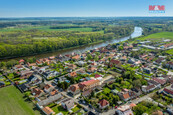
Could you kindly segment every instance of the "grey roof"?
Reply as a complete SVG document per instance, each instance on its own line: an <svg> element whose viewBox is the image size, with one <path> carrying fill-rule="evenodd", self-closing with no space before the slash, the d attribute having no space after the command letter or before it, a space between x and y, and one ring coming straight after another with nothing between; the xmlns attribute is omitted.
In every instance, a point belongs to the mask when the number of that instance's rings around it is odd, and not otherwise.
<svg viewBox="0 0 173 115"><path fill-rule="evenodd" d="M4 85L6 84L2 81L0 81L0 86L3 85Z"/></svg>
<svg viewBox="0 0 173 115"><path fill-rule="evenodd" d="M62 97L62 95L60 94L56 94L56 95L48 97L48 98L37 103L39 106L44 106L49 104L55 101L56 101Z"/></svg>
<svg viewBox="0 0 173 115"><path fill-rule="evenodd" d="M67 110L68 109L71 109L74 105L74 100L70 98L67 98L67 99L62 102L66 105Z"/></svg>

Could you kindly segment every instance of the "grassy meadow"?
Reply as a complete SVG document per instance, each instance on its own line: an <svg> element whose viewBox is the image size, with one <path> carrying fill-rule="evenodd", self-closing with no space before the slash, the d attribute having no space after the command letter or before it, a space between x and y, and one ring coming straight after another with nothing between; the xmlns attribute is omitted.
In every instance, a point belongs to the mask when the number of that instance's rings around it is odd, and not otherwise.
<svg viewBox="0 0 173 115"><path fill-rule="evenodd" d="M173 32L159 32L161 33L156 33L146 36L135 39L138 40L143 40L141 41L145 40L156 41L161 41L163 37L165 39L169 39L173 40Z"/></svg>
<svg viewBox="0 0 173 115"><path fill-rule="evenodd" d="M0 29L0 32L8 32L12 31L27 30L36 29L40 30L49 31L72 31L87 32L91 32L92 30L92 28L75 28L61 29L50 29L51 26L23 26L21 27L13 27ZM61 24L57 26L73 26L70 24L66 25L68 24L64 25L66 24Z"/></svg>
<svg viewBox="0 0 173 115"><path fill-rule="evenodd" d="M25 101L24 97L23 99L23 94L16 88L13 86L7 86L9 87L0 88L0 115L40 115L39 111L37 110L32 109L34 108L33 103L29 102L30 101Z"/></svg>

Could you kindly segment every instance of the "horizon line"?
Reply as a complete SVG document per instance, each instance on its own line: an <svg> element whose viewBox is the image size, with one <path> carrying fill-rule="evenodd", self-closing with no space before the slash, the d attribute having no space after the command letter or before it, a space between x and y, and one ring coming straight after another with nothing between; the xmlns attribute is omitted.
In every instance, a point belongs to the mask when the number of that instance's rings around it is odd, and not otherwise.
<svg viewBox="0 0 173 115"><path fill-rule="evenodd" d="M44 16L37 16L39 17L32 16L34 17L30 16L32 17L28 16L30 17L25 16L27 17L0 17L1 18L96 18L94 17L99 18L113 18L126 17L173 17L173 16L54 16L56 17L49 16L51 17L47 16L48 17Z"/></svg>

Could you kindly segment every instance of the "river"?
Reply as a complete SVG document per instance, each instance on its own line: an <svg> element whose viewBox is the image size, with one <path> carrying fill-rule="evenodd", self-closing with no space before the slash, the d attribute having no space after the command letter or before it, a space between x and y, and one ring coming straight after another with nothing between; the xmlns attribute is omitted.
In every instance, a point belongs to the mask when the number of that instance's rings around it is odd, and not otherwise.
<svg viewBox="0 0 173 115"><path fill-rule="evenodd" d="M34 55L36 58L43 58L53 56L55 56L59 54L65 55L66 54L70 54L74 52L78 53L82 53L89 50L101 47L108 46L106 45L116 43L127 40L130 38L131 35L131 39L132 38L138 37L142 35L142 28L140 27L135 27L134 30L135 31L129 36L116 39L109 40L101 43L90 45L80 47L76 48L73 48L65 50L57 51L49 53L40 54ZM3 61L7 61L12 59L3 59L5 60L0 60ZM22 57L18 58L12 58L18 60L22 58ZM26 56L26 58L32 57L34 56Z"/></svg>

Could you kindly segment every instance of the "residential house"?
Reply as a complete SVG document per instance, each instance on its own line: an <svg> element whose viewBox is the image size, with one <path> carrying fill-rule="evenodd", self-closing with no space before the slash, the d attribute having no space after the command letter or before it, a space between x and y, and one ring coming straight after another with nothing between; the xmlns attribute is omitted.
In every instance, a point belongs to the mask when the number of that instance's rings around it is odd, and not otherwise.
<svg viewBox="0 0 173 115"><path fill-rule="evenodd" d="M68 92L69 92L74 96L80 94L80 92L88 91L89 92L88 90L90 90L94 89L100 85L100 81L99 80L95 80L94 79L90 80L78 83L79 84L74 84L70 86Z"/></svg>
<svg viewBox="0 0 173 115"><path fill-rule="evenodd" d="M120 92L119 91L115 89L110 91L115 95L116 95Z"/></svg>
<svg viewBox="0 0 173 115"><path fill-rule="evenodd" d="M151 69L149 68L143 68L143 71L148 74L151 74Z"/></svg>
<svg viewBox="0 0 173 115"><path fill-rule="evenodd" d="M44 91L47 93L51 92L54 88L51 84L46 84L44 87Z"/></svg>
<svg viewBox="0 0 173 115"><path fill-rule="evenodd" d="M92 73L93 73L97 71L97 68L93 67L89 67L87 70L87 72Z"/></svg>
<svg viewBox="0 0 173 115"><path fill-rule="evenodd" d="M42 65L44 63L40 62L42 61L36 60L36 64L38 65Z"/></svg>
<svg viewBox="0 0 173 115"><path fill-rule="evenodd" d="M165 95L169 95L169 96L173 97L173 89L171 88L165 88L164 87L163 92Z"/></svg>
<svg viewBox="0 0 173 115"><path fill-rule="evenodd" d="M54 102L56 102L58 100L62 99L62 95L61 94L57 94L53 96L50 96L47 98L43 100L38 102L37 105L39 108L43 108L42 107Z"/></svg>
<svg viewBox="0 0 173 115"><path fill-rule="evenodd" d="M20 71L19 76L20 74L20 79L25 79L31 76L33 72L28 70L22 70L24 71Z"/></svg>
<svg viewBox="0 0 173 115"><path fill-rule="evenodd" d="M137 96L135 92L133 91L129 91L129 93L130 99L134 99L138 97Z"/></svg>
<svg viewBox="0 0 173 115"><path fill-rule="evenodd" d="M32 88L31 91L32 95L36 97L39 97L43 95L44 93L44 91L37 88Z"/></svg>
<svg viewBox="0 0 173 115"><path fill-rule="evenodd" d="M71 58L74 60L80 60L82 58L78 55L74 56Z"/></svg>
<svg viewBox="0 0 173 115"><path fill-rule="evenodd" d="M98 63L94 62L90 64L93 66L97 66L97 64Z"/></svg>
<svg viewBox="0 0 173 115"><path fill-rule="evenodd" d="M129 105L124 105L119 107L118 107L116 111L115 110L115 115L134 115L132 110L131 109Z"/></svg>
<svg viewBox="0 0 173 115"><path fill-rule="evenodd" d="M22 59L20 59L19 62L19 64L24 64L25 61Z"/></svg>
<svg viewBox="0 0 173 115"><path fill-rule="evenodd" d="M81 82L78 84L81 90L84 91L91 89L93 89L100 85L100 81L98 80L96 80L92 79L92 80Z"/></svg>
<svg viewBox="0 0 173 115"><path fill-rule="evenodd" d="M135 59L131 58L127 61L127 62L131 64L134 64L135 63Z"/></svg>
<svg viewBox="0 0 173 115"><path fill-rule="evenodd" d="M155 85L155 87L159 89L160 87L161 89L161 84L155 80L148 80L148 84L151 85Z"/></svg>
<svg viewBox="0 0 173 115"><path fill-rule="evenodd" d="M166 44L162 47L164 48L168 48L173 46L173 43L168 43L170 44Z"/></svg>
<svg viewBox="0 0 173 115"><path fill-rule="evenodd" d="M154 77L156 78L151 79L157 82L162 85L165 85L166 84L166 80L158 78Z"/></svg>
<svg viewBox="0 0 173 115"><path fill-rule="evenodd" d="M47 59L51 60L54 60L55 58L55 56L52 56Z"/></svg>
<svg viewBox="0 0 173 115"><path fill-rule="evenodd" d="M15 70L20 70L24 69L23 65L16 65L12 68Z"/></svg>
<svg viewBox="0 0 173 115"><path fill-rule="evenodd" d="M89 89L90 90L83 91L82 94L83 97L86 97L90 96L93 90Z"/></svg>
<svg viewBox="0 0 173 115"><path fill-rule="evenodd" d="M72 73L68 73L69 78L70 77L74 77L72 78L77 77L77 73L75 72L70 72Z"/></svg>
<svg viewBox="0 0 173 115"><path fill-rule="evenodd" d="M30 87L29 88L28 84L24 83L20 85L18 85L18 86L22 92L24 92L28 91Z"/></svg>
<svg viewBox="0 0 173 115"><path fill-rule="evenodd" d="M85 65L85 62L83 61L79 61L75 63L77 64L77 65L81 67Z"/></svg>
<svg viewBox="0 0 173 115"><path fill-rule="evenodd" d="M155 88L156 90L156 86L154 85L150 85L146 86L142 86L142 91L146 93L148 93L154 90Z"/></svg>
<svg viewBox="0 0 173 115"><path fill-rule="evenodd" d="M78 74L82 75L86 74L85 70L83 68L77 71L75 72Z"/></svg>
<svg viewBox="0 0 173 115"><path fill-rule="evenodd" d="M61 75L61 73L60 72L47 70L47 71L44 72L43 75L46 79L49 79L56 76Z"/></svg>
<svg viewBox="0 0 173 115"><path fill-rule="evenodd" d="M95 78L103 77L101 75L97 74L95 74Z"/></svg>
<svg viewBox="0 0 173 115"><path fill-rule="evenodd" d="M28 67L36 66L36 63L30 63L32 64L28 63L27 64Z"/></svg>
<svg viewBox="0 0 173 115"><path fill-rule="evenodd" d="M74 100L72 98L68 98L66 99L61 102L61 106L65 109L69 111L70 110L73 108L74 108Z"/></svg>
<svg viewBox="0 0 173 115"><path fill-rule="evenodd" d="M113 67L113 65L117 66L121 65L121 62L118 60L114 60L113 58L110 62L110 66Z"/></svg>
<svg viewBox="0 0 173 115"><path fill-rule="evenodd" d="M73 64L69 64L71 65L68 65L66 70L68 71L66 72L71 72L77 68L77 66Z"/></svg>
<svg viewBox="0 0 173 115"><path fill-rule="evenodd" d="M50 93L51 96L53 96L59 93L58 92L56 89L53 89Z"/></svg>
<svg viewBox="0 0 173 115"><path fill-rule="evenodd" d="M45 107L41 110L47 115L52 115L56 113L50 108L46 106L47 107Z"/></svg>
<svg viewBox="0 0 173 115"><path fill-rule="evenodd" d="M167 68L173 69L173 62L168 62L166 65Z"/></svg>
<svg viewBox="0 0 173 115"><path fill-rule="evenodd" d="M37 74L34 74L30 76L27 80L27 84L29 84L29 86L34 86L40 84L42 81L38 78L41 78L41 76Z"/></svg>
<svg viewBox="0 0 173 115"><path fill-rule="evenodd" d="M154 64L161 65L162 63L165 59L161 57L160 57L155 61L153 62Z"/></svg>
<svg viewBox="0 0 173 115"><path fill-rule="evenodd" d="M5 83L2 81L0 81L0 88L5 86Z"/></svg>
<svg viewBox="0 0 173 115"><path fill-rule="evenodd" d="M109 102L107 100L103 99L99 101L98 104L100 109L104 109L109 106Z"/></svg>
<svg viewBox="0 0 173 115"><path fill-rule="evenodd" d="M120 98L121 99L125 101L131 100L130 99L130 97L129 92L122 92L118 93L118 95Z"/></svg>
<svg viewBox="0 0 173 115"><path fill-rule="evenodd" d="M78 85L79 84L74 84L69 87L69 92L74 96L80 94L80 89Z"/></svg>

